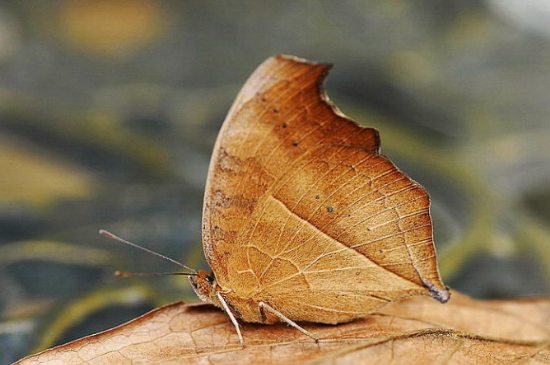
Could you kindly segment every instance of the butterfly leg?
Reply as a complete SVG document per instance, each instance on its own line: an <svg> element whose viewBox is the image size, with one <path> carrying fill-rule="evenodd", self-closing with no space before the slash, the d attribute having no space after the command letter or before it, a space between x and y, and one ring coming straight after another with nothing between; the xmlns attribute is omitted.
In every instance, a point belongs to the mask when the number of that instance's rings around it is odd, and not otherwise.
<svg viewBox="0 0 550 365"><path fill-rule="evenodd" d="M238 337L242 347L244 348L245 347L244 342L244 340L241 333L239 325L235 317L228 306L225 300L218 291L217 296L225 311L228 315L231 321L235 327Z"/></svg>
<svg viewBox="0 0 550 365"><path fill-rule="evenodd" d="M311 333L303 328L293 321L291 320L275 309L267 304L263 302L259 302L259 306L264 308L288 324L311 338L317 342L319 341L319 339Z"/></svg>

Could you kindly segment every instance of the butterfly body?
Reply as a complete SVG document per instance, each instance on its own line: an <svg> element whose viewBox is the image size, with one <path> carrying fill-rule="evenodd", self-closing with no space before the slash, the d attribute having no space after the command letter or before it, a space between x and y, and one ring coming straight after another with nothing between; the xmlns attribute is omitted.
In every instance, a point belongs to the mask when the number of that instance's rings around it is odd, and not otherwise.
<svg viewBox="0 0 550 365"><path fill-rule="evenodd" d="M237 97L223 125L214 148L206 186L203 217L203 246L206 258L212 269L213 275L194 278L198 295L220 307L226 306L234 316L248 322L273 323L283 319L335 324L366 316L389 302L413 295L430 295L442 302L448 301L449 293L440 279L435 258L428 194L419 184L409 178L384 156L379 154L380 138L376 129L362 127L346 117L328 100L323 87L323 80L330 66L287 56L275 56L264 62L251 76Z"/></svg>

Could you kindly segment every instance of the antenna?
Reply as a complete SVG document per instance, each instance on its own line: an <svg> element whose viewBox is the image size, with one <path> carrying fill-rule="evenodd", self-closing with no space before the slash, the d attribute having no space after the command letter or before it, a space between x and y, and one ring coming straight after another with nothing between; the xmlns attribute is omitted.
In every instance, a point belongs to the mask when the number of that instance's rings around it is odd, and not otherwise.
<svg viewBox="0 0 550 365"><path fill-rule="evenodd" d="M157 256L173 263L188 270L192 271L192 273L184 274L186 273L175 273L175 275L190 275L194 276L198 275L197 271L175 260L161 254L148 249L126 240L119 237L105 230L101 229L99 232L99 234L104 236L118 241L134 247L144 251L150 254ZM122 274L117 276L125 276L127 275L122 275L126 273L119 273ZM130 276L135 276L137 275L130 274ZM159 274L153 273L154 276Z"/></svg>
<svg viewBox="0 0 550 365"><path fill-rule="evenodd" d="M195 276L198 274L192 273L185 273L181 272L171 273L130 273L126 272L116 271L113 275L120 277L125 277L146 276L163 276L182 275L191 276Z"/></svg>

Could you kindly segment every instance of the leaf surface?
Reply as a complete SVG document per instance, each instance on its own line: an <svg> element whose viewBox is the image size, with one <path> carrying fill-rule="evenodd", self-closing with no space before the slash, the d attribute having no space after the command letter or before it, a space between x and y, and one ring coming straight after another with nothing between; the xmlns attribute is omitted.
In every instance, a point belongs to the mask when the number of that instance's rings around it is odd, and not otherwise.
<svg viewBox="0 0 550 365"><path fill-rule="evenodd" d="M304 328L318 335L321 340L317 344L296 330L283 324L267 325L241 323L246 345L244 349L240 347L234 328L225 313L208 304L191 304L175 303L155 310L126 324L26 358L17 363L21 365L106 364L238 364L257 363L270 364L295 363L328 364L352 363L357 364L385 363L406 364L412 363L435 364L499 364L503 363L550 364L550 352L548 348L550 341L550 299L541 299L510 301L478 301L455 292L450 302L444 306L426 297L415 297L387 305L382 311L353 322L339 325L303 324Z"/></svg>

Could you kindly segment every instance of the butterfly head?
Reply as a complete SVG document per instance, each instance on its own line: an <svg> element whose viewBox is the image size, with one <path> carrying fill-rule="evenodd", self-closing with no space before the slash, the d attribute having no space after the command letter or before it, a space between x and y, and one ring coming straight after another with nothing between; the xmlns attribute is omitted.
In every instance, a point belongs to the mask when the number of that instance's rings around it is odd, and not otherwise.
<svg viewBox="0 0 550 365"><path fill-rule="evenodd" d="M202 300L208 302L217 302L216 294L217 290L217 285L215 277L213 271L208 272L204 270L199 270L196 276L189 276L190 283L198 297Z"/></svg>

